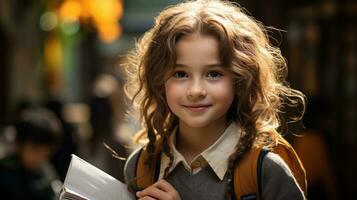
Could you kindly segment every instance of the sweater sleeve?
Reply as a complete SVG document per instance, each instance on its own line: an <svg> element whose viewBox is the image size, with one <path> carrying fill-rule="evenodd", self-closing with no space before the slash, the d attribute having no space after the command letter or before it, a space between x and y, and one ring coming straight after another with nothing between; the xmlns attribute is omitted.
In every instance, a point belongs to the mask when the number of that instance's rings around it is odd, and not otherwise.
<svg viewBox="0 0 357 200"><path fill-rule="evenodd" d="M124 169L124 174L125 182L128 186L130 191L137 191L137 189L133 183L134 179L136 175L136 166L139 156L141 148L139 148L133 152L128 158L125 164Z"/></svg>
<svg viewBox="0 0 357 200"><path fill-rule="evenodd" d="M292 173L287 165L280 156L274 153L270 152L263 158L262 175L262 199L267 200L287 200L292 199L301 200L305 199L303 192L300 188L297 182L293 176Z"/></svg>

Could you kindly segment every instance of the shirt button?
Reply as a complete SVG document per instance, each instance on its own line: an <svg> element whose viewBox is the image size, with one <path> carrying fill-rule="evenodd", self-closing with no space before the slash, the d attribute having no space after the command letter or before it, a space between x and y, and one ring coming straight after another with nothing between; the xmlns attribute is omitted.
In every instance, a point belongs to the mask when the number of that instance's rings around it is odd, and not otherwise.
<svg viewBox="0 0 357 200"><path fill-rule="evenodd" d="M191 165L192 168L197 168L201 167L201 165L200 161L194 161Z"/></svg>

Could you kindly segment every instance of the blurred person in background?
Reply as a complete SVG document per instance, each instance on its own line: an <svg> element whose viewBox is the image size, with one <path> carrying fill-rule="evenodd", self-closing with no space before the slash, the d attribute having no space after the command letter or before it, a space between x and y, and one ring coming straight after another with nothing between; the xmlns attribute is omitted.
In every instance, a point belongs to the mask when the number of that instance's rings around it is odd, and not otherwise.
<svg viewBox="0 0 357 200"><path fill-rule="evenodd" d="M45 107L53 112L56 116L61 124L61 126L63 130L63 136L61 141L53 155L51 159L51 162L54 166L62 182L63 181L64 181L71 159L71 154L76 154L78 149L77 139L74 130L75 132L74 126L64 120L62 112L63 108L63 103L56 99L50 99L50 100L46 102Z"/></svg>
<svg viewBox="0 0 357 200"><path fill-rule="evenodd" d="M106 149L103 143L107 144L118 157L126 157L127 153L125 142L116 133L116 129L120 121L119 117L121 110L116 106L119 104L121 95L122 95L119 91L120 83L114 75L104 73L98 75L94 83L93 90L93 95L89 101L90 113L89 121L92 129L92 136L90 140L90 156L94 163L108 173L119 180L124 181L123 171L125 162L124 161L113 158L110 150Z"/></svg>
<svg viewBox="0 0 357 200"><path fill-rule="evenodd" d="M15 121L13 125L15 133L14 147L14 151L0 160L0 189L1 199L14 200L20 200L24 199L31 200L45 200L58 199L58 192L57 188L60 188L60 182L54 169L49 163L50 158L61 138L62 132L61 124L53 113L43 108L27 108L21 112L20 118Z"/></svg>

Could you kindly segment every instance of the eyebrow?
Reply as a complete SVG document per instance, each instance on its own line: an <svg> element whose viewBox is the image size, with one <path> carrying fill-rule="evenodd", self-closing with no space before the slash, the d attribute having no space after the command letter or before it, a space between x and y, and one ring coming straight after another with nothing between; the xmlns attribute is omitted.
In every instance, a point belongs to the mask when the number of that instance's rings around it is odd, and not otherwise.
<svg viewBox="0 0 357 200"><path fill-rule="evenodd" d="M211 67L209 68L214 67L222 67L222 64L220 63L217 63L213 64L208 64L203 66L207 67ZM175 62L175 67L180 67L187 68L188 66L184 64L176 63Z"/></svg>

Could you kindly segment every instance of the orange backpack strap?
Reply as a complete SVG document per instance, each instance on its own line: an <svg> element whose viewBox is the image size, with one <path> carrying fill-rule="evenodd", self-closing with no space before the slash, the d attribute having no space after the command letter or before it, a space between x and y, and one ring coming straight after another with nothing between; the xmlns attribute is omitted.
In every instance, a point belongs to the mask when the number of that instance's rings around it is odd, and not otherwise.
<svg viewBox="0 0 357 200"><path fill-rule="evenodd" d="M261 173L262 164L264 157L269 151L263 148L253 146L249 152L244 156L239 165L235 166L234 173L234 183L233 181L235 197L237 200L252 199L260 199L262 187L261 189L262 176ZM294 177L297 181L300 187L306 196L307 193L307 187L306 174L303 165L298 156L290 144L280 135L278 135L277 145L273 147L271 151L279 155L289 167Z"/></svg>
<svg viewBox="0 0 357 200"><path fill-rule="evenodd" d="M234 176L233 180L234 196L237 200L252 199L250 200L256 199L260 199L260 181L258 181L258 177L261 177L260 174L262 164L261 163L264 157L268 151L266 150L262 151L262 149L257 147L253 146L250 151L246 154L238 165L234 169Z"/></svg>
<svg viewBox="0 0 357 200"><path fill-rule="evenodd" d="M306 173L305 168L304 168L302 163L297 154L291 145L280 135L278 137L278 144L277 146L273 148L272 152L276 153L277 154L283 159L290 169L294 177L305 195L307 194L307 184Z"/></svg>
<svg viewBox="0 0 357 200"><path fill-rule="evenodd" d="M160 170L161 159L161 155L159 150L157 150L153 158L157 161L153 163L153 165L151 169L148 168L150 167L144 162L146 162L149 155L145 148L144 148L140 150L136 165L136 179L137 177L136 184L137 188L141 190L151 185L158 180L158 178ZM152 170L152 169L154 169L156 170Z"/></svg>

